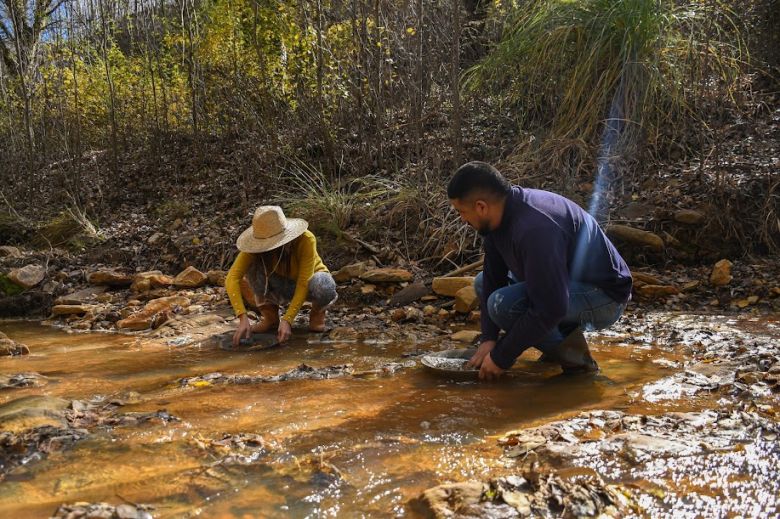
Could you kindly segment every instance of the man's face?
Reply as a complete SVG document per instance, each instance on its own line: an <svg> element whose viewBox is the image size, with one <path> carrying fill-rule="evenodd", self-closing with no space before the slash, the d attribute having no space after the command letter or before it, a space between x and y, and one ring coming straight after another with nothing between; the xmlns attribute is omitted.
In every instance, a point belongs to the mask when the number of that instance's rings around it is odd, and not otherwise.
<svg viewBox="0 0 780 519"><path fill-rule="evenodd" d="M488 204L483 200L476 200L472 201L459 199L450 199L450 203L459 214L462 220L476 230L479 234L484 235L490 233L490 221L488 217Z"/></svg>

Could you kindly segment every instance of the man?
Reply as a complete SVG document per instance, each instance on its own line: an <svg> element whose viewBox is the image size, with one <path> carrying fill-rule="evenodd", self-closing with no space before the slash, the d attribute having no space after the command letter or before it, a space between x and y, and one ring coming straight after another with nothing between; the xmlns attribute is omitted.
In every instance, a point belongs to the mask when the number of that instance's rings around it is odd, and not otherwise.
<svg viewBox="0 0 780 519"><path fill-rule="evenodd" d="M481 307L481 344L468 364L479 369L479 378L489 380L499 377L528 348L533 346L542 351L544 359L559 362L565 373L595 372L599 368L591 356L582 331L606 328L618 320L630 297L632 280L629 268L594 219L578 205L564 197L550 192L513 186L491 165L481 162L471 162L459 167L448 185L448 198L461 217L483 237L485 254L484 269L474 281ZM501 328L507 333L498 340Z"/></svg>

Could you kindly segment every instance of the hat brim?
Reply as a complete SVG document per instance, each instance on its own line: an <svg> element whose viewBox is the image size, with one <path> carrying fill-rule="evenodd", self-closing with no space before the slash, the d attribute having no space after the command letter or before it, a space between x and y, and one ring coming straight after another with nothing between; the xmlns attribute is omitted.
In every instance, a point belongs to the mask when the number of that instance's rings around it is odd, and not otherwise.
<svg viewBox="0 0 780 519"><path fill-rule="evenodd" d="M253 229L250 225L238 238L236 242L237 247L241 252L254 253L266 252L272 250L288 243L304 233L308 227L308 221L296 218L288 218L286 227L283 231L269 238L256 238L253 233Z"/></svg>

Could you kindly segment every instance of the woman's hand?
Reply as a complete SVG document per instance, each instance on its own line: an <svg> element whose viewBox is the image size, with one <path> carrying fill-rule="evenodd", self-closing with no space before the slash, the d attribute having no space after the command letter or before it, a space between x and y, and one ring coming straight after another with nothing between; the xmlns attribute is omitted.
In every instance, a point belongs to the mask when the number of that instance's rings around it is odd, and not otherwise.
<svg viewBox="0 0 780 519"><path fill-rule="evenodd" d="M291 325L288 321L284 319L280 319L278 330L277 338L279 343L285 342L290 338L292 331Z"/></svg>
<svg viewBox="0 0 780 519"><path fill-rule="evenodd" d="M232 343L234 347L238 347L242 338L247 338L247 339L251 337L251 327L250 322L246 313L241 314L239 324L237 329L234 334Z"/></svg>

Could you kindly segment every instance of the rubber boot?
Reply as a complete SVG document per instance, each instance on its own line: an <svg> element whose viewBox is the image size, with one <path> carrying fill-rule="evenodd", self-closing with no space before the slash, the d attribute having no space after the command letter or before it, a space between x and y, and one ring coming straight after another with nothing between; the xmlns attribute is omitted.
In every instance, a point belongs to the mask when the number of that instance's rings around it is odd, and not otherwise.
<svg viewBox="0 0 780 519"><path fill-rule="evenodd" d="M276 331L279 325L279 306L271 304L264 304L259 307L260 317L260 321L251 327L251 331L254 333L264 333Z"/></svg>
<svg viewBox="0 0 780 519"><path fill-rule="evenodd" d="M326 328L326 308L319 308L315 306L312 306L309 316L309 330L313 332L324 332Z"/></svg>
<svg viewBox="0 0 780 519"><path fill-rule="evenodd" d="M588 345L581 328L578 327L567 336L558 346L555 351L555 357L560 364L564 374L570 375L588 373L595 373L599 371L598 365L591 355Z"/></svg>

